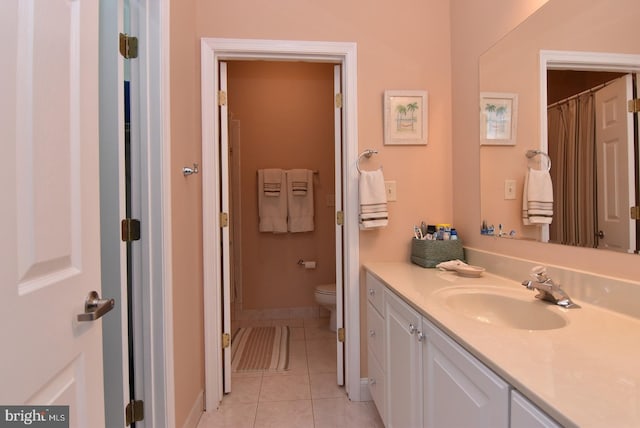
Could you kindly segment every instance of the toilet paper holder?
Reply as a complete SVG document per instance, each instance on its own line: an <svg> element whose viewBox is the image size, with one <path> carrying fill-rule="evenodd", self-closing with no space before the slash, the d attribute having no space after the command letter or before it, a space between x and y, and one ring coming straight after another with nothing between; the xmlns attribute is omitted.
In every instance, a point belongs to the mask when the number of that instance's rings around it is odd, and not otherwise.
<svg viewBox="0 0 640 428"><path fill-rule="evenodd" d="M306 261L302 259L299 259L297 263L297 264L302 266L306 269L315 269L316 267L316 262L314 261Z"/></svg>

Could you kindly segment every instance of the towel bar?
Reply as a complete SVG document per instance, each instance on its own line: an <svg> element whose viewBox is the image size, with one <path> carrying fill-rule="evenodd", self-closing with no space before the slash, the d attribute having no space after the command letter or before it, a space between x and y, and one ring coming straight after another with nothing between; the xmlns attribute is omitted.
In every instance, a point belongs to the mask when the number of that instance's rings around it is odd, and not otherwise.
<svg viewBox="0 0 640 428"><path fill-rule="evenodd" d="M531 149L526 152L526 156L529 160L530 159L538 155L541 155L546 158L547 162L547 171L550 171L551 167L551 160L550 156L546 153L540 150L533 150Z"/></svg>
<svg viewBox="0 0 640 428"><path fill-rule="evenodd" d="M356 167L358 172L360 173L362 172L360 168L360 161L363 157L370 158L373 154L377 154L378 152L377 150L373 149L367 149L360 153L360 154L356 163Z"/></svg>

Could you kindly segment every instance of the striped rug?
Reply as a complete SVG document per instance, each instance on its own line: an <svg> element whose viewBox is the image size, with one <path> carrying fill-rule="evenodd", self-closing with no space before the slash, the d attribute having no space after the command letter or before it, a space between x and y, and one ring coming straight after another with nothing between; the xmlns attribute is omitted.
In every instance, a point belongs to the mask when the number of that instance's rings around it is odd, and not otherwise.
<svg viewBox="0 0 640 428"><path fill-rule="evenodd" d="M239 328L234 334L232 338L231 353L231 364L233 372L263 371L284 371L289 369L289 338L290 334L288 326L271 326L267 327L255 327Z"/></svg>

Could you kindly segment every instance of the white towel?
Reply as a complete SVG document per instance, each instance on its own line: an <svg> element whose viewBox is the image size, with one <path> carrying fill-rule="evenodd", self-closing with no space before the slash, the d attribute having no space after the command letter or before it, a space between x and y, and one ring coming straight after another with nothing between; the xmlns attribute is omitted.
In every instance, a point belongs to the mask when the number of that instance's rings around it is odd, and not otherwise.
<svg viewBox="0 0 640 428"><path fill-rule="evenodd" d="M287 193L280 191L280 186L286 182L285 173L282 169L264 169L258 170L258 200L259 232L287 233Z"/></svg>
<svg viewBox="0 0 640 428"><path fill-rule="evenodd" d="M381 168L374 171L361 171L359 179L359 190L360 208L359 223L360 229L368 229L388 226L388 221L387 200L383 174Z"/></svg>
<svg viewBox="0 0 640 428"><path fill-rule="evenodd" d="M313 171L305 169L295 169L286 171L287 183L288 209L288 231L293 233L302 232L309 232L314 230L314 207L313 184Z"/></svg>
<svg viewBox="0 0 640 428"><path fill-rule="evenodd" d="M528 173L525 177L523 196L523 212L522 216L524 225L537 224L551 224L553 216L553 188L551 178L549 171L545 170L529 169Z"/></svg>

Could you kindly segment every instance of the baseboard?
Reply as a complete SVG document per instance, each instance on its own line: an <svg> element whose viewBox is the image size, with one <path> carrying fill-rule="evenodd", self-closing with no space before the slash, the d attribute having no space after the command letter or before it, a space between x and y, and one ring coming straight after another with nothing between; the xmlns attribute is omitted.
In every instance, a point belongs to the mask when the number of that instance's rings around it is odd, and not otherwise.
<svg viewBox="0 0 640 428"><path fill-rule="evenodd" d="M372 397L368 386L369 384L369 379L367 378L361 378L360 381L360 401L372 401Z"/></svg>
<svg viewBox="0 0 640 428"><path fill-rule="evenodd" d="M203 413L204 405L204 391L200 391L194 403L184 424L183 423L183 428L196 428Z"/></svg>

